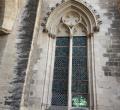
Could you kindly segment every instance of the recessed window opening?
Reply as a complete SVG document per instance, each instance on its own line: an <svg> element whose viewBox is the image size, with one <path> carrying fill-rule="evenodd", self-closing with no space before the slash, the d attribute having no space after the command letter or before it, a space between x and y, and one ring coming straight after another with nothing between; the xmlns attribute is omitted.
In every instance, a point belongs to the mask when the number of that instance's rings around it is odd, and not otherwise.
<svg viewBox="0 0 120 110"><path fill-rule="evenodd" d="M71 108L88 108L89 104L89 99L88 90L89 90L87 65L87 37L85 36L75 36L71 37L67 36L63 37L63 36L61 37L56 37L56 45L55 54L54 73L53 77L52 96L52 105L55 106L67 106L71 105L70 109ZM70 79L70 71L72 76ZM71 53L70 51L72 51L72 55ZM68 65L72 65L71 67ZM71 62L70 60L71 57ZM71 104L68 103L70 102ZM73 44L70 44L71 43Z"/></svg>

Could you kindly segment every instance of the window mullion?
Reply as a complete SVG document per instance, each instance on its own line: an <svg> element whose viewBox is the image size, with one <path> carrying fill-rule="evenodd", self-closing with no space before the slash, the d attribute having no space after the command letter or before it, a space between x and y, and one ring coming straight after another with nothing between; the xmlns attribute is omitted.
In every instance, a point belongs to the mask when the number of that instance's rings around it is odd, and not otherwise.
<svg viewBox="0 0 120 110"><path fill-rule="evenodd" d="M71 110L72 106L72 49L73 37L70 37L69 51L69 76L68 80L69 78L68 83L68 110Z"/></svg>

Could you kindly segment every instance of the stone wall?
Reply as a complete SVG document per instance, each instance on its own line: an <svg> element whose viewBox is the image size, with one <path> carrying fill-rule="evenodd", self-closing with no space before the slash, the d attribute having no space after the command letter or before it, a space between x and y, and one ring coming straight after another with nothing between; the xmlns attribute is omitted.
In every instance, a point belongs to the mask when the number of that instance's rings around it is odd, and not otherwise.
<svg viewBox="0 0 120 110"><path fill-rule="evenodd" d="M25 11L30 11L26 15L26 17L20 20L16 21L16 12L12 13L17 6L13 4L18 2L14 0L11 3L10 0L5 1L1 0L0 3L0 15L1 13L0 22L0 26L6 29L11 30L15 22L15 24L19 23L19 30L13 29L10 35L0 36L0 91L0 110L19 110L21 99L22 96L22 101L21 110L44 110L50 103L50 92L51 86L49 82L51 81L53 72L51 68L53 63L54 54L52 54L54 50L52 50L54 45L54 39L50 38L48 34L42 31L42 26L41 28L40 23L44 18L44 17L52 6L54 6L62 0L53 0L55 1L47 0L43 0L42 9L40 4L39 6L39 10L37 14L37 18L35 28L34 26L34 22L37 10L33 5L37 5L31 0L30 4L27 4L23 9L23 16ZM119 110L120 106L119 101L120 103L120 42L120 15L115 0L89 0L88 3L93 6L100 15L102 22L99 32L94 34L94 35L91 39L91 49L93 50L92 65L92 73L88 74L93 74L94 78L93 77L94 87L94 110ZM29 59L29 65L27 65L27 62L31 45L31 41L33 41ZM22 92L24 80L25 77L25 81L23 95ZM33 31L33 27L34 29L34 36L32 40ZM16 33L17 35L17 43L16 40ZM26 66L27 68L27 74L26 71ZM3 20L3 15L5 17Z"/></svg>
<svg viewBox="0 0 120 110"><path fill-rule="evenodd" d="M91 38L91 46L93 51L92 64L92 73L88 74L93 74L94 78L93 77L94 87L94 107L92 107L91 106L91 110L95 109L93 110L119 110L120 106L119 101L120 103L120 68L119 70L120 62L119 60L120 56L120 47L119 43L120 37L120 14L119 14L116 2L113 0L89 0L88 3L93 6L100 15L100 17L102 21L99 32L94 34L94 37ZM39 33L39 34L36 38L34 46L34 55L31 57L30 62L31 65L29 67L30 71L26 74L30 77L30 73L31 74L31 78L29 78L31 80L27 80L27 84L30 86L26 86L27 90L26 93L27 97L25 97L26 107L26 109L33 110L45 110L49 105L50 107L50 92L51 82L52 75L51 77L52 71L51 69L52 67L49 58L52 62L52 55L53 57L52 51L54 50L51 50L53 45L54 45L54 40L49 38L47 34L47 33L42 32L42 28L40 28ZM57 0L53 1L49 0L45 0L43 4L42 12L43 18L43 20L45 15L51 7L57 5L55 4L61 2L61 0Z"/></svg>
<svg viewBox="0 0 120 110"><path fill-rule="evenodd" d="M31 44L34 28L35 21L36 17L36 13L38 2L38 0L28 1L30 0L24 1L22 2L21 0L19 1L15 0L13 1L7 0L2 2L5 3L6 12L3 13L4 17L4 19L1 18L1 21L2 29L4 25L5 27L3 28L8 29L8 28L11 30L9 34L7 35L3 35L6 33L3 33L0 37L0 82L0 110L19 110L21 101L23 87L24 83L25 73L27 65L28 58L31 46ZM1 4L0 4L2 8L1 8L2 10L4 6ZM24 5L24 8L21 9L22 5ZM18 10L18 8L20 9L22 10Z"/></svg>
<svg viewBox="0 0 120 110"><path fill-rule="evenodd" d="M11 0L13 1L7 0L0 0L0 77L1 75L0 80L0 110L7 110L10 108L6 105L5 101L6 99L10 94L12 86L11 83L13 79L15 76L14 71L14 67L16 64L16 38L15 25L17 21L17 19L16 19L18 15L17 14L19 13L18 6L18 1L16 0ZM22 1L20 6L20 4L19 9L23 6ZM9 33L8 31L9 29Z"/></svg>
<svg viewBox="0 0 120 110"><path fill-rule="evenodd" d="M97 33L100 35L93 37L97 40L94 41L95 45L95 70L96 78L97 96L97 104L98 104L97 108L101 110L119 110L120 105L119 104L119 99L120 93L119 95L120 88L119 84L120 82L120 78L119 61L120 45L119 47L120 33L119 29L120 27L120 14L119 14L117 6L114 0L100 0L98 4L99 8L100 8L99 11L100 11L103 23L101 27L101 29L100 33Z"/></svg>
<svg viewBox="0 0 120 110"><path fill-rule="evenodd" d="M118 8L119 12L120 10L120 0L118 0L116 1Z"/></svg>
<svg viewBox="0 0 120 110"><path fill-rule="evenodd" d="M25 2L25 0L1 0L0 3L0 29L2 30L3 29L9 32L12 31L14 23L15 23L17 16L19 12L19 9L21 9L21 6L22 8Z"/></svg>

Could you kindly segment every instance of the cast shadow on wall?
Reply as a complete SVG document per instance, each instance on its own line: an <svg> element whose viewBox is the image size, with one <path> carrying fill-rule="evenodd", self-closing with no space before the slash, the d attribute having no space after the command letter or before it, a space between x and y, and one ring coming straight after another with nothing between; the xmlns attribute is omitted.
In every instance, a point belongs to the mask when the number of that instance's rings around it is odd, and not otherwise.
<svg viewBox="0 0 120 110"><path fill-rule="evenodd" d="M3 22L4 18L5 6L5 0L0 0L0 27L2 27Z"/></svg>

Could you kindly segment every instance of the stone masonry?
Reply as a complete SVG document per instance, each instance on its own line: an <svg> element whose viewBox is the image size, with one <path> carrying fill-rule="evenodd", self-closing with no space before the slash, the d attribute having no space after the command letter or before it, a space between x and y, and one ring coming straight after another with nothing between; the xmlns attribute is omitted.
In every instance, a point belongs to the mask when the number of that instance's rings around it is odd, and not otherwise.
<svg viewBox="0 0 120 110"><path fill-rule="evenodd" d="M44 26L40 24L46 20L45 18L51 8L56 6L57 3L61 4L62 0L27 0L24 2L17 0L13 0L10 3L9 0L0 0L0 61L0 110L46 110L51 107L50 103L51 91L50 93L52 82L53 65L54 53L54 38L49 37L48 33L44 30ZM94 90L94 105L90 107L90 110L120 110L120 13L118 8L119 4L116 0L86 0L86 2L94 8L100 16L102 22L99 32L94 33L93 37L91 37L91 41L92 41L91 45L93 53L92 62L92 72L88 74L94 74L93 82ZM80 2L82 0L76 0ZM19 4L16 6L17 2Z"/></svg>

